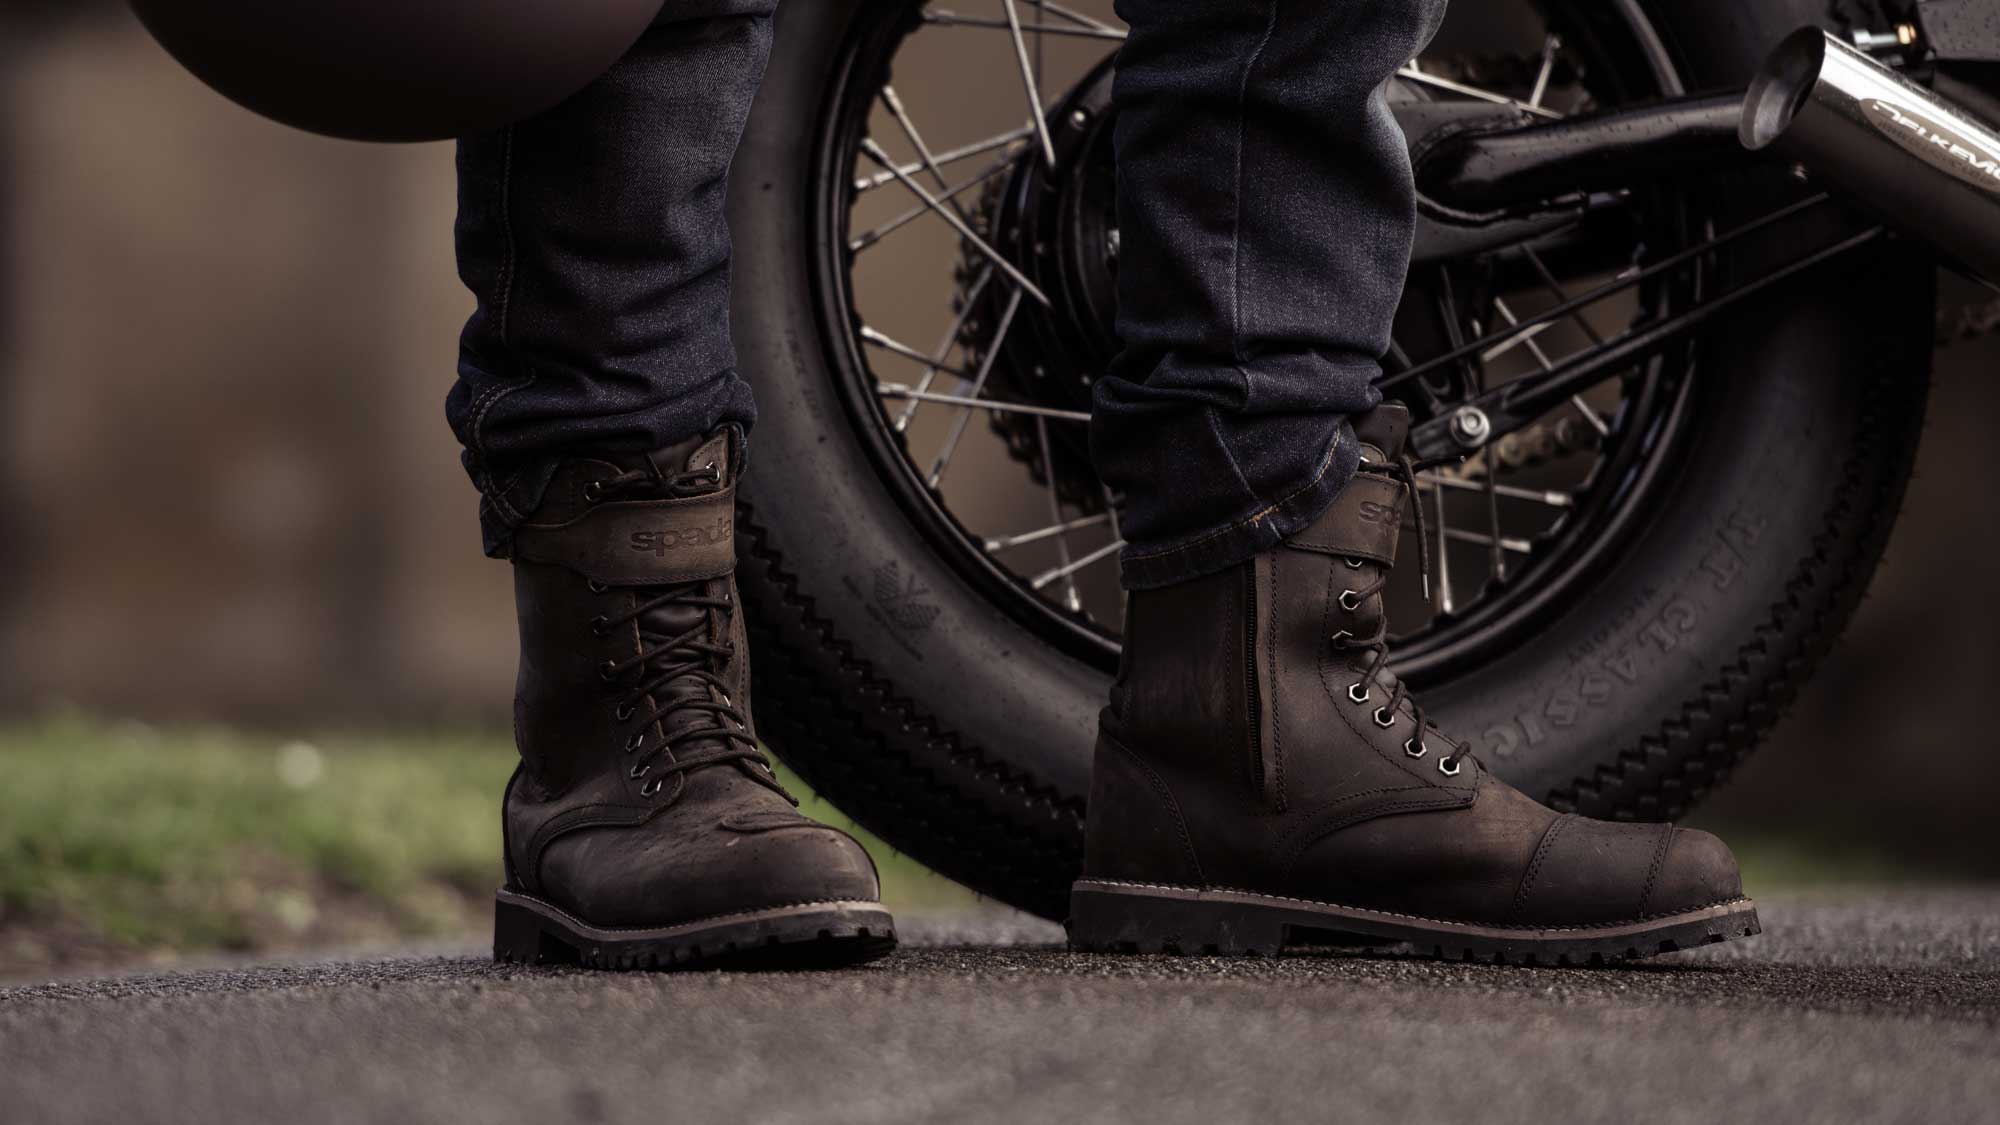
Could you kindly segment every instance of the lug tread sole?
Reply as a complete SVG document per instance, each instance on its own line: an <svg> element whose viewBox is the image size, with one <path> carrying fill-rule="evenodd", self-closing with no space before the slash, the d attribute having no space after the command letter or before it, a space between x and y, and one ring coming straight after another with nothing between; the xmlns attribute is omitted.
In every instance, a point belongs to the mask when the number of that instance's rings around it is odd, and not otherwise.
<svg viewBox="0 0 2000 1125"><path fill-rule="evenodd" d="M607 971L651 971L697 969L791 969L848 967L877 960L895 951L897 940L892 915L876 901L838 901L803 903L722 915L660 928L595 928L553 905L527 895L503 890L496 897L494 961L528 965L570 965Z"/></svg>
<svg viewBox="0 0 2000 1125"><path fill-rule="evenodd" d="M1510 927L1478 925L1235 890L1082 880L1075 883L1068 925L1071 949L1087 953L1275 957L1291 948L1336 948L1343 952L1418 959L1523 966L1592 966L1642 959L1761 934L1754 902L1745 897L1685 912L1603 925L1568 927Z"/></svg>

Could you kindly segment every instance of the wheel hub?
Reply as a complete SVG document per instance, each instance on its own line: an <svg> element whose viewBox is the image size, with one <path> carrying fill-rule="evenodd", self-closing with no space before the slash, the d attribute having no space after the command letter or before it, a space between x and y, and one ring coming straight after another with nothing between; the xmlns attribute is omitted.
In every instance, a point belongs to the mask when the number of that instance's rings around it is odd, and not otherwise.
<svg viewBox="0 0 2000 1125"><path fill-rule="evenodd" d="M1119 239L1116 221L1115 172L1111 105L1112 59L1105 59L1052 110L1048 123L1056 160L1051 165L1038 145L1027 145L981 208L990 238L1050 299L1052 308L1025 302L1003 345L997 372L1023 400L1058 409L1089 411L1093 382L1108 369L1119 349L1115 320ZM999 319L1000 297L988 296L991 313L976 319L988 338L971 342L982 354Z"/></svg>

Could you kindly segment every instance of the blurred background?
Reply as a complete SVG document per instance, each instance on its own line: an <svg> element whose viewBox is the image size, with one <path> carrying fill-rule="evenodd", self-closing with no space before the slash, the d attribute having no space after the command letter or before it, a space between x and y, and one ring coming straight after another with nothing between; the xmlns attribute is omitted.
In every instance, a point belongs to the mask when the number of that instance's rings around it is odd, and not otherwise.
<svg viewBox="0 0 2000 1125"><path fill-rule="evenodd" d="M0 976L193 954L478 935L498 873L498 795L513 758L506 730L515 667L508 570L480 557L474 499L441 414L468 300L452 270L454 183L450 146L374 147L316 139L259 120L202 88L155 47L119 4L96 0L0 1ZM2000 770L1983 732L1982 709L2000 667L2000 605L1993 576L2000 473L1984 423L2000 415L2000 339L1942 350L1916 482L1873 593L1835 654L1769 744L1698 818L1740 844L1756 891L1854 881L1947 881L2000 875L1985 829ZM957 906L972 896L885 853L898 906ZM1947 306L1979 297L1947 278Z"/></svg>

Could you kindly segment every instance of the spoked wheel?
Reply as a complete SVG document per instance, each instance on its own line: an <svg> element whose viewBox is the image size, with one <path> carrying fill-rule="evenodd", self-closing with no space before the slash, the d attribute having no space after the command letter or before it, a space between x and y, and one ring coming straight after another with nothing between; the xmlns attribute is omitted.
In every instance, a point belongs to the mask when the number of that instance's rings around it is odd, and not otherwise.
<svg viewBox="0 0 2000 1125"><path fill-rule="evenodd" d="M917 858L993 896L1055 916L1077 865L1093 718L1116 664L1121 622L1116 503L1091 473L1084 439L1091 385L1116 353L1111 58L1123 31L1104 4L990 0L978 7L831 0L781 16L778 56L736 174L741 344L763 406L743 520L760 723L775 749L847 812ZM1604 816L1673 817L1709 789L1751 745L1844 621L1882 549L1921 419L1931 297L1926 266L1898 250L1872 247L1812 285L1778 288L1626 363L1604 363L1491 442L1484 403L1611 350L1855 229L1837 207L1796 204L1801 188L1782 174L1734 174L1702 182L1645 177L1504 212L1474 214L1427 201L1383 388L1472 453L1422 481L1436 575L1427 599L1409 574L1390 593L1399 671L1425 690L1428 707L1506 778L1557 804ZM1427 145L1466 131L1515 128L1743 80L1771 41L1825 12L1802 0L1746 15L1725 0L1693 0L1652 11L1632 2L1465 12L1391 87L1421 169Z"/></svg>

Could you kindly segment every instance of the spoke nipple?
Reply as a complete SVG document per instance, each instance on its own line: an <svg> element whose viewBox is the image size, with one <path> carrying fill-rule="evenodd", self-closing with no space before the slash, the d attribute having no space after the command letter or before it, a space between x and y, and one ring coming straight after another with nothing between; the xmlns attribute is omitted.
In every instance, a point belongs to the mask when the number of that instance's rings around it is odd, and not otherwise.
<svg viewBox="0 0 2000 1125"><path fill-rule="evenodd" d="M1464 449L1473 450L1483 446L1490 438L1492 429L1490 420L1486 413L1477 406L1465 405L1457 409L1451 417L1450 430L1452 436Z"/></svg>

